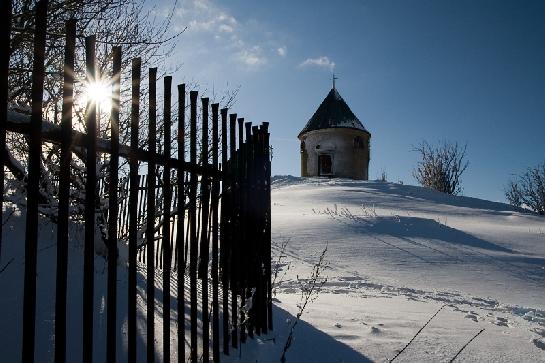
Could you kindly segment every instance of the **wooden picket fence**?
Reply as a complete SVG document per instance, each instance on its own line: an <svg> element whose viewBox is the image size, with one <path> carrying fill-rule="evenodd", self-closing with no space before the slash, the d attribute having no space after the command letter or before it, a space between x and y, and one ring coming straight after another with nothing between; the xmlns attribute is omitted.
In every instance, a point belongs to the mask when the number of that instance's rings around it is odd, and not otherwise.
<svg viewBox="0 0 545 363"><path fill-rule="evenodd" d="M66 22L66 35L62 116L61 126L48 125L45 130L42 112L48 1L40 0L36 6L32 84L32 112L29 123L11 122L8 116L8 80L12 1L2 1L0 84L0 149L6 148L6 132L25 134L28 139L27 209L26 214L22 351L22 362L34 362L35 356L36 283L40 184L42 175L40 160L43 142L61 145L58 186L57 247L54 348L56 362L66 362L67 283L72 149L76 147L86 151L85 182L83 293L82 362L93 362L93 310L95 245L98 201L102 196L108 200L107 211L104 215L107 252L107 291L106 356L94 359L115 362L117 355L116 334L121 327L116 323L118 248L128 246L127 360L131 363L137 361L137 310L137 264L145 265L146 291L146 360L151 363L155 358L154 334L155 298L154 273L157 268L162 271L163 307L170 306L170 278L177 278L177 361L186 361L186 341L191 362L219 361L221 353L225 354L255 334L264 334L272 329L271 276L270 162L268 122L256 127L215 104L209 105L208 98L201 98L201 155L198 163L197 147L198 91L189 91L189 135L183 134L186 127L186 86L178 85L178 114L177 157L171 157L172 97L172 77L164 76L163 104L164 151L157 153L157 68L149 68L148 149L138 147L139 134L141 62L139 58L132 59L132 96L130 124L130 145L119 145L121 47L113 47L113 91L110 139L97 138L97 106L89 103L86 110L86 134L73 130L72 121L76 20ZM95 36L85 37L86 70L88 79L95 79ZM163 361L170 361L170 344L171 310L163 309ZM97 176L97 157L109 155L109 172L105 180ZM127 158L129 166L129 179L119 179L119 158ZM186 274L189 278L189 302L184 296ZM138 175L139 163L147 164L147 174ZM6 153L0 152L0 166L4 169ZM189 306L190 316L186 323L185 306ZM184 153L189 140L189 161ZM185 336L187 323L190 328L189 340ZM0 177L0 187L4 187L4 172ZM202 310L198 315L198 303Z"/></svg>

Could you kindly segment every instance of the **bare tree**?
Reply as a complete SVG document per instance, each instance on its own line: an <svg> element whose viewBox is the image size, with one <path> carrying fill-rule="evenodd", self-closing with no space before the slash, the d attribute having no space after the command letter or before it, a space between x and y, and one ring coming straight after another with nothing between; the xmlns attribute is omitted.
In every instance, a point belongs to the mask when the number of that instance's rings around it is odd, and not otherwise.
<svg viewBox="0 0 545 363"><path fill-rule="evenodd" d="M461 176L467 168L469 163L466 159L466 151L467 145L461 146L457 143L452 143L444 141L437 146L433 146L424 141L413 149L420 154L421 159L413 171L413 175L418 182L423 186L428 187L447 194L456 195L462 191L461 184Z"/></svg>
<svg viewBox="0 0 545 363"><path fill-rule="evenodd" d="M74 81L73 129L86 132L85 113L88 83L86 78L85 61L85 36L96 35L96 78L94 82L101 84L105 92L111 92L113 47L122 46L120 117L120 143L128 144L130 137L131 80L130 71L132 58L141 57L142 71L139 141L140 147L146 148L148 135L147 118L148 94L147 67L157 67L166 73L159 73L158 79L167 73L174 73L179 66L166 68L166 61L186 27L172 22L175 11L179 11L178 0L172 0L166 5L160 5L148 0L50 0L48 6L43 113L44 120L48 127L57 127L61 120L65 31L65 22L69 19L78 19ZM31 90L33 51L33 35L35 23L35 0L13 0L13 30L10 43L9 96L9 121L29 123L30 119ZM44 143L42 147L40 198L41 213L56 222L60 145ZM6 165L11 173L6 176L26 188L27 158L28 145L27 139L15 133L7 133ZM70 169L71 187L71 217L75 220L81 219L84 208L85 164L86 154L82 148L72 148L73 156ZM110 108L99 106L97 114L99 129L99 137L108 139L110 134ZM238 87L219 94L212 91L211 101L220 103L224 107L230 107L235 103ZM103 183L103 189L108 191L106 173L109 167L109 157L103 156L97 159L97 176ZM162 107L157 107L157 149L160 154L164 148L164 124L162 120ZM177 123L173 121L171 156L177 155ZM106 198L98 201L98 217L104 221L107 209ZM191 80L185 89L207 93L207 88ZM119 168L121 181L128 175L127 159L121 158ZM177 102L172 102L172 112L176 115ZM162 94L159 90L157 100L160 105ZM183 134L189 134L189 122ZM128 198L127 193L120 198ZM210 142L209 156L212 149Z"/></svg>
<svg viewBox="0 0 545 363"><path fill-rule="evenodd" d="M534 167L528 168L524 174L517 176L515 180L510 181L505 191L505 196L510 204L517 207L527 208L541 215L545 215L545 162L544 162Z"/></svg>
<svg viewBox="0 0 545 363"><path fill-rule="evenodd" d="M158 16L159 10L156 5L148 5L145 0L50 0L48 5L43 110L43 118L48 124L59 125L62 100L65 24L68 19L78 19L74 84L73 128L85 132L86 126L84 121L87 85L85 70L85 35L96 35L97 42L96 53L97 78L92 82L103 83L106 91L111 88L112 70L111 65L113 46L121 46L123 55L122 70L122 83L120 131L121 143L127 143L129 139L130 77L128 70L134 57L141 57L143 68L161 65L173 49L179 36L185 29L172 30L171 21L178 1L172 0L169 8ZM33 37L35 22L35 2L30 0L13 0L13 29L10 42L9 95L10 121L14 118L28 121L30 112L33 51ZM60 145L44 143L42 149L40 192L43 213L55 220L56 210L57 184L53 181L58 180ZM7 133L7 165L12 177L25 185L28 141L16 134ZM86 153L74 148L71 171L71 185L75 190L72 195L75 206L70 210L74 217L80 216L84 186ZM110 110L102 109L98 114L100 137L107 137L110 133ZM147 90L145 79L147 72L143 72L141 113L146 113ZM100 178L110 165L108 158L100 158L97 173ZM144 146L147 135L141 131L140 142ZM142 130L146 130L147 118L141 117ZM122 174L127 171L122 161L119 169Z"/></svg>

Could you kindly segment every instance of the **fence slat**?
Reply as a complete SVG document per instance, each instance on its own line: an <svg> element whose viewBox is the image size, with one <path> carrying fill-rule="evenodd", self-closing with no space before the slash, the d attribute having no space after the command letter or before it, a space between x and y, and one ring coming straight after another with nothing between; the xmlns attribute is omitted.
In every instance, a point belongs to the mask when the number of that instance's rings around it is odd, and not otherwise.
<svg viewBox="0 0 545 363"><path fill-rule="evenodd" d="M227 356L229 353L229 311L228 268L228 257L227 232L227 191L226 170L228 162L227 127L227 121L228 109L224 107L221 111L222 133L222 171L224 172L221 185L222 192L221 201L221 235L220 240L221 244L220 249L220 260L222 279L222 296L223 318L222 326L223 328L223 351Z"/></svg>
<svg viewBox="0 0 545 363"><path fill-rule="evenodd" d="M137 260L137 237L139 220L138 219L138 202L139 184L141 179L138 174L138 161L136 153L138 146L139 133L140 93L141 65L141 58L133 58L132 63L131 120L131 152L129 160L130 167L129 182L130 189L129 194L129 233L128 276L128 362L132 363L136 362L136 325L137 321L136 316L137 310L137 272L136 268Z"/></svg>
<svg viewBox="0 0 545 363"><path fill-rule="evenodd" d="M213 359L214 362L219 362L220 358L219 347L219 309L218 294L219 290L218 269L218 210L219 188L219 176L213 176L212 183L211 210L212 208L212 265L211 269L212 277L212 329ZM212 163L213 169L218 169L218 145L219 141L218 134L218 114L219 104L216 103L212 105Z"/></svg>
<svg viewBox="0 0 545 363"><path fill-rule="evenodd" d="M256 313L259 322L258 325L261 333L265 334L268 332L267 321L267 282L266 273L267 269L266 246L266 242L264 238L266 215L266 202L264 194L265 190L265 170L263 166L265 162L264 155L264 151L263 124L259 127L255 126L254 133L256 137L254 142L255 152L254 169L256 174L255 179L256 186L255 190L258 221L256 224L254 239L258 242L257 256L259 256L259 263L264 267L259 272L258 293L258 303L256 309Z"/></svg>
<svg viewBox="0 0 545 363"><path fill-rule="evenodd" d="M36 290L37 241L38 235L38 207L40 171L42 120L42 108L44 75L45 39L48 0L40 0L36 6L36 20L34 38L34 52L31 95L32 105L31 126L29 144L26 224L25 245L25 262L23 316L23 329L22 362L34 362L35 334Z"/></svg>
<svg viewBox="0 0 545 363"><path fill-rule="evenodd" d="M267 252L265 264L268 282L267 285L267 291L268 329L273 331L273 320L272 297L272 276L271 265L272 261L271 250L271 187L271 168L270 151L269 140L270 134L268 131L269 122L263 122L264 140L264 157L265 179L265 206L266 210L265 233L265 248Z"/></svg>
<svg viewBox="0 0 545 363"><path fill-rule="evenodd" d="M177 334L178 362L185 362L185 268L186 264L184 254L184 243L185 205L184 169L180 163L178 170L177 178L178 200L177 240L176 244L177 256L177 278L178 282L177 295ZM178 86L178 161L185 161L185 83Z"/></svg>
<svg viewBox="0 0 545 363"><path fill-rule="evenodd" d="M171 260L170 237L171 201L172 197L171 184L171 172L170 165L166 164L163 171L163 195L164 199L163 228L163 294L163 362L170 362L170 276ZM172 77L167 75L164 79L164 109L163 116L164 138L164 154L169 158L171 153L171 91Z"/></svg>
<svg viewBox="0 0 545 363"><path fill-rule="evenodd" d="M118 185L119 181L118 177L119 159L119 116L120 94L121 60L121 47L113 47L113 88L111 118L111 151L109 176L108 233L108 270L107 293L107 362L112 363L116 361L116 319L117 297L117 259L118 255L117 246L117 234L118 228L117 224L118 206Z"/></svg>
<svg viewBox="0 0 545 363"><path fill-rule="evenodd" d="M259 159L257 162L256 169L259 170L259 185L260 191L259 195L260 203L260 224L258 232L258 237L260 241L260 255L264 263L264 272L263 279L261 283L261 298L262 330L264 334L268 333L269 328L268 321L269 291L270 279L268 276L271 270L270 263L270 250L269 242L267 238L267 224L268 200L266 195L268 182L267 175L267 168L268 158L266 152L265 135L267 131L265 122L260 126L259 133Z"/></svg>
<svg viewBox="0 0 545 363"><path fill-rule="evenodd" d="M230 251L230 276L231 298L231 319L232 323L231 340L232 347L236 349L238 346L238 334L237 295L237 283L236 279L238 266L236 243L234 236L236 229L234 222L236 216L236 212L234 207L235 197L235 181L234 183L236 164L236 124L237 114L230 114L230 167L229 174L231 191L230 194L231 207L229 212L230 214L229 245Z"/></svg>
<svg viewBox="0 0 545 363"><path fill-rule="evenodd" d="M87 106L86 113L87 135L87 155L85 164L86 168L85 207L85 215L84 270L83 293L83 362L92 362L93 344L93 318L94 262L95 248L94 250L96 190L97 185L96 168L97 117L96 112L96 105L91 99ZM96 82L95 55L95 36L89 36L85 38L87 77L87 83Z"/></svg>
<svg viewBox="0 0 545 363"><path fill-rule="evenodd" d="M241 154L239 161L240 179L241 181L238 194L239 198L239 224L240 228L238 228L240 238L237 240L241 242L238 249L239 253L239 261L248 261L248 228L244 222L249 220L249 213L247 213L247 197L249 186L247 179L248 167L247 168L248 153L250 145L249 141L252 135L248 131L248 127L251 127L251 123L246 124L246 143L243 143L244 118L238 118L239 130L239 142ZM247 291L246 284L248 273L247 269L239 269L239 275L241 302L241 308L246 305L246 301ZM241 309L240 317L241 323L240 331L241 343L246 342L246 329L247 323L245 311Z"/></svg>
<svg viewBox="0 0 545 363"><path fill-rule="evenodd" d="M254 247L252 253L256 260L256 266L263 266L262 249L263 242L261 237L262 221L262 212L263 202L261 198L261 177L259 167L260 155L261 157L259 126L252 126L252 147L253 151L251 169L252 177L251 182L253 186L251 190L252 195L250 198L255 201L253 205L254 215L254 223L251 232L251 240ZM255 308L252 309L253 319L255 323L256 334L264 333L263 329L263 305L264 307L263 292L266 290L262 287L264 282L263 275L263 268L256 270L256 290L254 298ZM265 316L265 326L266 324L266 314Z"/></svg>
<svg viewBox="0 0 545 363"><path fill-rule="evenodd" d="M2 1L0 11L5 16L0 27L0 53L2 56L0 60L0 172L0 190L4 191L4 186L5 178L4 173L6 141L6 132L8 100L8 80L10 53L10 39L12 12L12 1ZM0 223L0 263L2 260L2 241L3 223ZM0 219L2 216L4 195L2 191L0 198Z"/></svg>
<svg viewBox="0 0 545 363"><path fill-rule="evenodd" d="M154 362L154 316L155 312L154 305L155 295L154 272L155 266L154 262L155 211L156 168L155 158L153 156L148 163L148 172L147 179L148 183L147 200L146 254L147 290L146 298L147 310L147 362L150 363ZM155 156L156 148L156 84L157 68L149 68L149 114L148 147L150 152Z"/></svg>
<svg viewBox="0 0 545 363"><path fill-rule="evenodd" d="M248 289L248 295L253 299L249 322L248 331L249 336L253 337L254 331L254 327L257 335L261 335L261 327L258 312L260 308L261 289L262 261L258 252L260 247L261 242L258 236L258 232L261 220L260 215L260 209L261 205L258 190L258 174L257 165L258 151L257 147L258 143L258 126L253 126L250 122L247 126L247 134L251 132L249 136L248 165L248 185L246 201L246 208L248 215L248 224L249 224L247 241L248 245L248 251L253 262L251 265L250 278ZM256 287L252 296L251 289Z"/></svg>
<svg viewBox="0 0 545 363"><path fill-rule="evenodd" d="M209 214L209 195L210 191L209 180L209 176L205 173L201 178L201 234L199 262L200 262L199 270L202 286L202 333L203 355L202 353L203 362L209 362L209 315L208 292L208 274L209 252L208 226ZM201 132L202 136L201 147L201 157L203 166L208 167L208 134L209 98L202 98L202 127Z"/></svg>
<svg viewBox="0 0 545 363"><path fill-rule="evenodd" d="M197 176L193 171L190 176L189 205L190 241L190 299L191 305L190 309L191 329L191 336L190 340L191 346L191 362L195 363L198 361L197 338L197 330L198 326L197 317L197 263L198 253L197 228L196 224L197 216L196 210ZM196 134L197 108L197 103L198 91L190 91L190 162L195 165L197 161Z"/></svg>
<svg viewBox="0 0 545 363"><path fill-rule="evenodd" d="M63 140L61 146L61 150L59 180L59 205L57 229L57 260L56 283L55 314L55 361L61 363L66 361L66 315L68 240L69 205L70 183L71 144L72 134L73 78L76 32L76 20L70 20L66 22L66 37L64 67L64 71L62 117L62 124L61 124Z"/></svg>
<svg viewBox="0 0 545 363"><path fill-rule="evenodd" d="M262 241L260 231L262 228L262 212L263 202L261 198L261 177L259 168L260 154L260 139L259 126L252 126L251 165L250 164L251 185L249 201L253 201L249 213L253 213L253 221L250 231L250 243L252 247L251 253L255 261L253 267L255 269L255 286L255 292L253 298L253 303L251 313L252 326L255 328L255 334L259 335L264 333L263 328L263 285L264 281L263 276L264 260L262 257Z"/></svg>

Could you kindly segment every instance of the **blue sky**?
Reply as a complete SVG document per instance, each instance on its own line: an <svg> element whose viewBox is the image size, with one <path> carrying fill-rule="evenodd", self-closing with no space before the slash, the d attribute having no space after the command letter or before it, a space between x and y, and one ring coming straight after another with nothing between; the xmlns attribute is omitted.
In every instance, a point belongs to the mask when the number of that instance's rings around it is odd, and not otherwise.
<svg viewBox="0 0 545 363"><path fill-rule="evenodd" d="M383 169L390 180L416 184L411 172L417 161L417 154L410 149L424 139L431 143L445 140L466 143L470 165L463 178L464 195L504 201L503 188L511 176L545 160L545 1L258 1L235 1L188 0L178 2L174 22L174 30L188 26L169 61L181 67L175 75L175 82L197 80L208 95L240 87L234 111L252 122L270 121L274 149L273 174L299 174L299 144L296 137L330 89L332 69L338 75L337 88L353 111L372 134L370 178L377 178ZM169 4L159 3L158 9Z"/></svg>

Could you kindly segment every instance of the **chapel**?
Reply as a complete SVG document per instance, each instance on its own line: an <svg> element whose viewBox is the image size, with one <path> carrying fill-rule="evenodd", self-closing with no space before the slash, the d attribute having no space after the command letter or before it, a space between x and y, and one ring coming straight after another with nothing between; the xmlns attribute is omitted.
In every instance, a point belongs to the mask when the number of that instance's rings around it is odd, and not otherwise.
<svg viewBox="0 0 545 363"><path fill-rule="evenodd" d="M369 175L370 145L371 134L354 114L335 87L335 76L333 82L333 87L329 92L316 111L299 134L301 162L301 177L321 176L348 178L362 180L368 180Z"/></svg>

